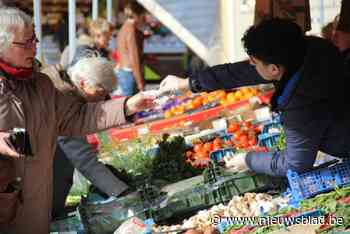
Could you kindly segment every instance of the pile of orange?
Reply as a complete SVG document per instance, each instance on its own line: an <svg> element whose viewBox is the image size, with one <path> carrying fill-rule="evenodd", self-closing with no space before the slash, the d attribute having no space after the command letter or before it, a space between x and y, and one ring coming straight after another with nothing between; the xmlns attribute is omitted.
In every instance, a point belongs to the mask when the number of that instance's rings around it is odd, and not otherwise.
<svg viewBox="0 0 350 234"><path fill-rule="evenodd" d="M236 91L227 92L223 90L219 90L207 93L208 92L204 92L199 95L192 98L184 103L178 105L164 112L164 118L169 118L181 115L188 111L194 110L199 108L212 102L217 101L222 105L226 105L241 101L246 100L254 96L258 95L258 90L255 88L247 87L243 87Z"/></svg>
<svg viewBox="0 0 350 234"><path fill-rule="evenodd" d="M205 99L201 96L197 96L183 103L173 107L168 110L164 112L164 117L167 118L168 118L181 115L188 111L194 110L199 108L204 104L203 100Z"/></svg>

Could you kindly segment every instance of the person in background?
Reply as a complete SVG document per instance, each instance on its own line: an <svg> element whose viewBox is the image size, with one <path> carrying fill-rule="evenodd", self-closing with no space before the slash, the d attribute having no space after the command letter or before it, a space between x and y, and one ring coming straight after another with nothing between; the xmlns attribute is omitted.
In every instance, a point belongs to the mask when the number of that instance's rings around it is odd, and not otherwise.
<svg viewBox="0 0 350 234"><path fill-rule="evenodd" d="M210 91L220 89L228 89L263 83L272 83L275 87L275 91L271 101L271 110L280 112L286 139L286 149L282 151L273 150L267 153L257 152L250 152L237 155L234 163L236 170L244 170L249 169L256 172L284 178L289 170L304 172L313 168L316 156L319 150L330 155L342 158L349 157L350 146L349 142L350 136L350 112L347 107L347 92L349 79L343 73L344 60L339 51L332 43L319 37L305 36L301 28L296 24L290 21L279 19L270 19L249 28L242 38L243 45L249 57L249 61L245 61L214 66L206 69L186 79L174 76L168 76L160 83L160 91L165 92L190 89L194 92Z"/></svg>
<svg viewBox="0 0 350 234"><path fill-rule="evenodd" d="M350 78L350 23L341 27L339 27L339 22L340 16L337 16L334 21L333 24L333 28L331 40L334 44L341 52L344 58L345 62L345 69L346 73Z"/></svg>
<svg viewBox="0 0 350 234"><path fill-rule="evenodd" d="M58 23L56 32L54 33L53 40L57 43L58 43L60 51L63 52L65 48L68 44L68 33L69 35L68 28L68 14L67 12L65 13L61 13L60 19Z"/></svg>
<svg viewBox="0 0 350 234"><path fill-rule="evenodd" d="M98 50L102 56L106 58L110 58L110 53L108 49L109 44L112 34L112 30L113 32L112 26L107 20L102 18L97 18L99 19L90 22L89 29L90 34L94 42L94 48Z"/></svg>
<svg viewBox="0 0 350 234"><path fill-rule="evenodd" d="M0 8L0 157L10 159L14 164L13 176L19 184L14 191L4 189L0 180L0 185L0 233L13 234L49 234L49 225L51 217L53 169L53 162L58 136L83 136L117 126L127 122L130 116L137 112L154 106L154 98L141 93L129 98L122 98L104 101L89 103L79 101L68 95L64 95L56 89L49 78L44 74L34 70L33 63L35 59L37 39L34 30L32 18L20 10L13 8ZM24 128L28 134L33 156L25 156L16 151L7 143L11 130L16 128ZM8 171L1 166L2 173ZM3 218L10 217L5 223ZM16 204L9 207L8 204Z"/></svg>
<svg viewBox="0 0 350 234"><path fill-rule="evenodd" d="M53 193L53 201L52 214L53 218L65 216L65 201L72 186L74 169L75 168L84 176L96 187L105 194L109 196L118 196L128 188L126 184L113 175L111 171L102 163L98 161L97 155L93 148L87 141L85 137L70 137L60 136L57 141L57 146L54 160ZM41 71L48 75L57 89L65 95L69 95L82 102L97 102L109 99L109 93L117 86L113 69L113 64L101 56L97 50L87 46L81 46L76 52L72 62L66 71L59 65L48 67Z"/></svg>
<svg viewBox="0 0 350 234"><path fill-rule="evenodd" d="M77 41L77 47L83 45L87 45L94 48L99 51L102 57L110 59L110 53L108 49L109 44L112 34L112 26L107 20L102 18L98 18L98 19L90 22L89 27L89 35L81 34ZM69 47L67 46L62 53L60 63L63 68L66 68L72 62L69 59Z"/></svg>
<svg viewBox="0 0 350 234"><path fill-rule="evenodd" d="M124 10L127 17L118 34L117 39L119 59L119 70L117 71L118 83L120 87L122 95L127 96L133 95L137 91L143 91L145 86L143 71L143 47L144 37L143 33L141 29L144 23L144 19L145 9L135 0L131 0L133 1L129 1Z"/></svg>

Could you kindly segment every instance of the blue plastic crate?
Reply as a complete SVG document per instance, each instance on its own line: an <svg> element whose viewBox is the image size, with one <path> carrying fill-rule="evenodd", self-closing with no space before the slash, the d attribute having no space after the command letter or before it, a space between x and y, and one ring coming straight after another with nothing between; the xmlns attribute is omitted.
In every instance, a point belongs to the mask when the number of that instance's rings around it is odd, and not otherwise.
<svg viewBox="0 0 350 234"><path fill-rule="evenodd" d="M271 148L276 144L279 137L280 137L280 133L263 133L258 135L258 145L261 146Z"/></svg>
<svg viewBox="0 0 350 234"><path fill-rule="evenodd" d="M288 170L287 175L289 183L290 188L289 188L292 198L293 202L297 203L301 201L321 193L329 191L334 189L338 187L346 185L350 183L350 160L345 160L344 162L336 164L332 166L324 168L320 168L309 172L301 173L293 172L295 171Z"/></svg>
<svg viewBox="0 0 350 234"><path fill-rule="evenodd" d="M227 141L232 139L233 135L231 134L223 134L225 135L221 135L220 138L221 139L224 141Z"/></svg>
<svg viewBox="0 0 350 234"><path fill-rule="evenodd" d="M236 151L234 148L224 148L226 149L215 150L217 151L212 151L210 154L210 159L213 161L218 162L222 161L224 157L230 157L234 156L234 155Z"/></svg>

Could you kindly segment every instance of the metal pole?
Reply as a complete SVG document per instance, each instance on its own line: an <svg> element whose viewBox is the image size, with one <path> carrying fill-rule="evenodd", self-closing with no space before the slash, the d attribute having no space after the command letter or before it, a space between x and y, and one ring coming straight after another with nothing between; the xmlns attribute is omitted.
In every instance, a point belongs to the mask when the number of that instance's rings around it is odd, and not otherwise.
<svg viewBox="0 0 350 234"><path fill-rule="evenodd" d="M325 23L325 9L324 0L320 0L320 22L319 22L322 27Z"/></svg>
<svg viewBox="0 0 350 234"><path fill-rule="evenodd" d="M92 12L92 20L96 20L98 17L98 0L93 0L92 5L92 9L93 7Z"/></svg>
<svg viewBox="0 0 350 234"><path fill-rule="evenodd" d="M71 62L75 53L76 47L76 0L69 0L69 61Z"/></svg>
<svg viewBox="0 0 350 234"><path fill-rule="evenodd" d="M42 39L41 20L41 0L35 0L33 1L34 17L35 32L37 39L38 37L39 42L37 45L37 52L36 57L38 60L42 62L42 42L41 44Z"/></svg>
<svg viewBox="0 0 350 234"><path fill-rule="evenodd" d="M112 15L113 17L112 11L113 7L112 6L112 0L107 0L107 7L106 5L107 9L107 18L108 22L110 22L111 24L112 20Z"/></svg>

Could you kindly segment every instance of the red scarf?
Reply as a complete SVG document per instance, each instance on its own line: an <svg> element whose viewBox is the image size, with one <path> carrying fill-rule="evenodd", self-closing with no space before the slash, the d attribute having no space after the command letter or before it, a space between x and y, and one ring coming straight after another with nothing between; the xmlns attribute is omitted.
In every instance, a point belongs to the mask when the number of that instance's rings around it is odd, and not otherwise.
<svg viewBox="0 0 350 234"><path fill-rule="evenodd" d="M1 70L7 74L12 78L19 80L27 80L31 78L33 73L33 68L20 68L12 66L0 60L0 70Z"/></svg>

